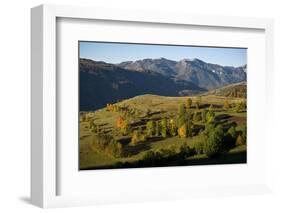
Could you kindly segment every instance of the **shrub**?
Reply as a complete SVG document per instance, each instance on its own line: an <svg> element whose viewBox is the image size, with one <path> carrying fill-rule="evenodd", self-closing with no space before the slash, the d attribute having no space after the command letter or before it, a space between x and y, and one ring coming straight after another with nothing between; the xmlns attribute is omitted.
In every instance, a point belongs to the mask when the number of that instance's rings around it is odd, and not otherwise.
<svg viewBox="0 0 281 213"><path fill-rule="evenodd" d="M106 150L109 154L114 155L112 156L119 158L117 157L122 157L123 153L123 148L122 144L113 140L108 144L107 148L106 146Z"/></svg>
<svg viewBox="0 0 281 213"><path fill-rule="evenodd" d="M245 125L242 129L242 137L244 140L245 145L247 141L247 128Z"/></svg>
<svg viewBox="0 0 281 213"><path fill-rule="evenodd" d="M207 120L206 116L207 114L207 110L205 109L203 109L201 113L201 118L203 122L206 122Z"/></svg>
<svg viewBox="0 0 281 213"><path fill-rule="evenodd" d="M196 152L194 148L193 149L188 146L187 144L183 144L180 148L180 153L178 154L182 157L188 157L192 156L196 154Z"/></svg>
<svg viewBox="0 0 281 213"><path fill-rule="evenodd" d="M208 136L213 132L215 131L215 125L213 124L208 124L205 126L204 135Z"/></svg>
<svg viewBox="0 0 281 213"><path fill-rule="evenodd" d="M143 161L145 165L153 165L157 163L161 160L162 157L160 152L157 152L149 151L145 153L142 160Z"/></svg>
<svg viewBox="0 0 281 213"><path fill-rule="evenodd" d="M235 112L237 112L238 113L244 111L245 110L247 106L246 107L246 102L244 101L242 101L235 104L235 110L234 108Z"/></svg>
<svg viewBox="0 0 281 213"><path fill-rule="evenodd" d="M202 119L202 113L199 111L195 113L193 117L193 120L196 121L201 121Z"/></svg>
<svg viewBox="0 0 281 213"><path fill-rule="evenodd" d="M226 134L225 138L226 144L225 143L226 149L228 149L232 148L235 144L237 136L236 128L233 126L229 128Z"/></svg>
<svg viewBox="0 0 281 213"><path fill-rule="evenodd" d="M194 147L197 154L203 154L204 144L204 140L202 140L198 141L197 143L195 143ZM204 138L205 140L205 137Z"/></svg>
<svg viewBox="0 0 281 213"><path fill-rule="evenodd" d="M147 140L147 136L144 134L140 134L139 139L142 143L143 142Z"/></svg>

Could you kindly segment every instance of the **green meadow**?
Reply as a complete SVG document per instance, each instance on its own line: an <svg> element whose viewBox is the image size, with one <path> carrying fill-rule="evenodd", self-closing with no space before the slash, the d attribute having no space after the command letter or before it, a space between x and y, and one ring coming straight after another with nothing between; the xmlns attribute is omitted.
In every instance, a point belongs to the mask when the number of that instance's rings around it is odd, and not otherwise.
<svg viewBox="0 0 281 213"><path fill-rule="evenodd" d="M84 111L80 112L79 153L79 165L81 170L92 169L135 168L144 167L167 166L200 165L238 163L246 163L246 143L247 139L246 135L246 99L220 95L213 93L201 94L203 95L179 97L170 97L151 95L143 95L120 101L116 103L109 103L106 107L93 111Z"/></svg>

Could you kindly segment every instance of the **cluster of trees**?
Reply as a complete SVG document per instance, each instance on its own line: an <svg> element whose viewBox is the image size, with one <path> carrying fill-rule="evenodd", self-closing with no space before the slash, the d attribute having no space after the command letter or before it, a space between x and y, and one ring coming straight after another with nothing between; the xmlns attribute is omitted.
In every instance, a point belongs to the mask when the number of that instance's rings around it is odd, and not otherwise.
<svg viewBox="0 0 281 213"><path fill-rule="evenodd" d="M193 123L200 122L201 128L204 129L203 133L202 141L198 142L192 150L198 154L205 154L209 157L214 157L229 150L232 147L236 145L241 145L246 143L246 129L242 131L236 131L235 127L232 127L226 130L220 125L215 126L215 113L211 104L208 108L199 109L201 108L201 97L199 96L195 101L188 97L185 102L179 104L177 114L169 118L163 118L159 120L148 120L144 126L139 126L136 130L131 126L129 120L126 116L123 116L124 113L130 116L135 115L136 112L125 107L112 104L107 104L107 110L113 112L118 112L123 114L116 119L116 128L121 136L131 136L131 144L135 145L141 142L145 142L148 138L157 137L165 138L171 136L177 136L181 138L193 137L199 133L195 128L197 126ZM114 139L112 135L103 133L100 127L93 122L95 121L87 119L87 115L83 114L80 119L85 122L89 122L89 128L95 133L93 137L93 146L110 154L116 157L121 157L124 153L124 148L122 144ZM227 100L223 105L224 109L234 108L236 112L240 112L246 109L246 102L239 102L230 104ZM153 153L150 153L148 158L156 158L160 156L167 158L168 153L167 149ZM182 146L180 152L182 157L184 153L193 153L188 146ZM170 147L169 156L176 155L172 148ZM191 110L191 108L196 108L196 110ZM146 114L150 114L149 109ZM201 125L202 122L204 126Z"/></svg>
<svg viewBox="0 0 281 213"><path fill-rule="evenodd" d="M228 95L228 96L233 97L242 98L246 98L247 90L246 92L246 87L240 86L242 87L236 88L234 88L233 91L231 91Z"/></svg>
<svg viewBox="0 0 281 213"><path fill-rule="evenodd" d="M149 137L160 137L165 138L169 136L175 136L177 135L182 138L191 137L195 135L195 130L193 121L201 121L204 123L212 123L215 117L215 113L212 105L208 109L198 110L196 112L192 112L190 109L192 106L192 101L189 97L186 102L179 105L177 116L173 118L163 118L160 120L148 120L145 126L145 131L143 132L141 128L133 131L132 134L131 143L134 144L145 141ZM125 118L119 119L118 117L117 122L117 126L121 131L124 127L123 126L127 127L127 123L124 123ZM196 101L199 108L201 103L201 98ZM129 134L128 130L126 133Z"/></svg>
<svg viewBox="0 0 281 213"><path fill-rule="evenodd" d="M234 103L234 106L235 112L240 113L238 112L242 112L246 110L247 106L245 101L241 101L241 102Z"/></svg>
<svg viewBox="0 0 281 213"><path fill-rule="evenodd" d="M198 96L195 101L195 103L194 101L195 107L197 110L200 109L202 101L202 97L200 96ZM191 98L187 98L186 103L186 105L185 105L187 109L190 109L192 106L193 102Z"/></svg>
<svg viewBox="0 0 281 213"><path fill-rule="evenodd" d="M231 104L226 100L225 99L223 106L223 107L225 110L232 109L237 113L238 113L242 112L246 110L247 106L245 101L236 102L235 104L235 102Z"/></svg>
<svg viewBox="0 0 281 213"><path fill-rule="evenodd" d="M196 154L195 149L191 148L185 144L184 144L178 149L180 150L176 150L176 147L172 145L167 148L163 148L158 150L152 151L147 151L144 155L142 159L131 163L127 162L124 163L120 162L115 166L117 167L146 167L159 166L163 166L174 165L176 161L178 165L182 161L183 164L184 162L186 157L188 157L192 156Z"/></svg>
<svg viewBox="0 0 281 213"><path fill-rule="evenodd" d="M124 148L122 144L114 139L111 135L105 134L99 134L101 133L93 135L93 139L91 144L92 146L92 147L107 153L115 157L120 157L124 156Z"/></svg>
<svg viewBox="0 0 281 213"><path fill-rule="evenodd" d="M123 105L111 104L107 104L106 109L107 111L112 112L117 112L123 117L127 119L136 119L142 116L143 116L141 111L137 109L133 108L129 108L129 106ZM146 113L145 115L147 115Z"/></svg>
<svg viewBox="0 0 281 213"><path fill-rule="evenodd" d="M191 105L191 99L187 99L187 105L184 105L183 103L179 105L177 120L177 132L180 138L181 137L192 137L194 133L194 126L193 121L201 121L204 123L209 123L213 122L215 117L215 113L213 110L213 106L211 105L208 110L206 109L201 110L203 111L197 111L193 113L189 110L189 109Z"/></svg>
<svg viewBox="0 0 281 213"><path fill-rule="evenodd" d="M247 139L246 138L247 133L246 132L246 127L243 127L242 131L237 131L235 127L233 126L228 129L223 129L222 125L218 125L216 126L213 124L207 124L205 130L204 129L202 140L196 143L195 145L195 149L197 154L206 154L207 156L211 158L227 152L232 148L235 146L245 144Z"/></svg>

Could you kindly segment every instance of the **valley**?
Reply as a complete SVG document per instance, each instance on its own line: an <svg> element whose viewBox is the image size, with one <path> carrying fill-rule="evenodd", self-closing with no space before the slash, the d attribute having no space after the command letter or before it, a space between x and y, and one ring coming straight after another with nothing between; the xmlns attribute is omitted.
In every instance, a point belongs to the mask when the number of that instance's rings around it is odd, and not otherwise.
<svg viewBox="0 0 281 213"><path fill-rule="evenodd" d="M79 170L152 167L221 164L247 163L247 102L246 65L238 67L224 66L208 63L198 59L184 59L177 61L161 58L157 59L146 59L135 61L127 61L115 64L87 59L80 59L79 66L79 108Z"/></svg>

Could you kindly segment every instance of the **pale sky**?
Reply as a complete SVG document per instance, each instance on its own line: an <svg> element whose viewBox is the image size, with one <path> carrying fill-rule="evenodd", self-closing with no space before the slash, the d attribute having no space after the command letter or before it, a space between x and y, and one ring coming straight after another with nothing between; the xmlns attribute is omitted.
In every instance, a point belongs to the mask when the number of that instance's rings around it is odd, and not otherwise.
<svg viewBox="0 0 281 213"><path fill-rule="evenodd" d="M210 63L219 64L225 66L236 66L234 67L245 65L247 62L247 48L233 48L209 47L187 46L163 45L136 44L120 43L98 42L88 42L80 41L79 44L80 54L80 58L85 58L94 60L99 61L103 61L109 63L119 63L125 61L134 61L147 58L153 58L151 59L159 58L163 57L168 59L178 61L182 59L186 58L190 59L197 58L206 62Z"/></svg>

